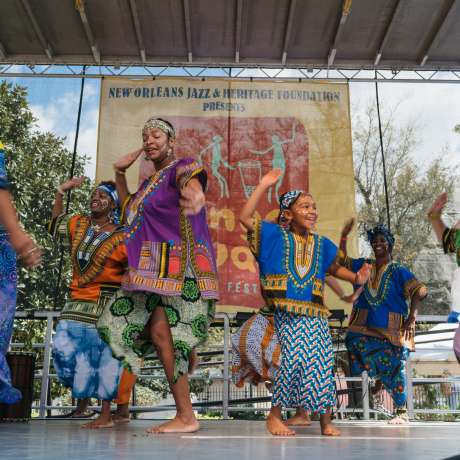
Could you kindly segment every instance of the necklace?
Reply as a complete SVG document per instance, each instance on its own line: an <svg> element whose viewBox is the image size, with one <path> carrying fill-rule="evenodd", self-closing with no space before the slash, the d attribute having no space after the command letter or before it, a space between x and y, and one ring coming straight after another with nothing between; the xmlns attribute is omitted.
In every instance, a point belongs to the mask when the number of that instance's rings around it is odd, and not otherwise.
<svg viewBox="0 0 460 460"><path fill-rule="evenodd" d="M106 226L112 222L110 220L105 223L101 225L97 224L93 224L91 221L91 227L94 231L99 232Z"/></svg>

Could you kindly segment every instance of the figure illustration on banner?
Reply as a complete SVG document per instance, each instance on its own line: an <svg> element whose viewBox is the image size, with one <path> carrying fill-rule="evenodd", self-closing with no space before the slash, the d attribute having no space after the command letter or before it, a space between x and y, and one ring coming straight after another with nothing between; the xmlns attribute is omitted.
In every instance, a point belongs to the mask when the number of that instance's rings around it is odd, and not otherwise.
<svg viewBox="0 0 460 460"><path fill-rule="evenodd" d="M272 165L272 169L281 169L282 173L279 178L275 186L275 190L274 192L275 198L278 202L279 190L283 181L285 175L286 169L286 162L283 147L284 144L293 143L295 139L296 132L295 121L292 126L292 135L290 138L283 140L276 134L271 136L272 144L268 149L262 151L250 150L250 152L259 155L264 155L269 152L273 151ZM272 187L270 187L268 191L268 202L271 203L272 191Z"/></svg>
<svg viewBox="0 0 460 460"><path fill-rule="evenodd" d="M219 172L219 168L221 164L226 168L230 170L236 169L234 167L230 166L226 160L222 157L221 142L223 139L220 135L216 135L212 137L212 142L199 153L199 162L203 164L203 157L206 152L211 148L211 158L210 165L213 176L216 178L219 184L220 192L220 198L229 198L229 190L227 181L223 175Z"/></svg>

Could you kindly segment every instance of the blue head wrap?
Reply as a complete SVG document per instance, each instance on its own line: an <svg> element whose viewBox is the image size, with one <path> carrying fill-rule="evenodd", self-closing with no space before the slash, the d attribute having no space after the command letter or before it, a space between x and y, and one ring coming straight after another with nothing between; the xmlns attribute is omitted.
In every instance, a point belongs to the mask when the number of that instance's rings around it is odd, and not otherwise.
<svg viewBox="0 0 460 460"><path fill-rule="evenodd" d="M121 214L120 203L118 195L115 186L109 183L104 183L97 186L96 188L105 192L112 200L116 205L113 211L112 216L112 220L114 224L120 224L120 218Z"/></svg>
<svg viewBox="0 0 460 460"><path fill-rule="evenodd" d="M372 243L373 239L379 234L383 236L385 236L384 237L388 243L390 248L390 252L392 251L395 241L395 239L392 233L390 232L386 226L382 224L379 224L372 229L367 230L367 236L369 243Z"/></svg>
<svg viewBox="0 0 460 460"><path fill-rule="evenodd" d="M281 195L279 200L280 202L280 212L278 222L281 226L285 227L289 226L288 225L286 218L284 214L284 211L288 210L291 206L298 198L302 193L306 193L302 190L293 190L285 193Z"/></svg>
<svg viewBox="0 0 460 460"><path fill-rule="evenodd" d="M285 193L280 197L280 211L288 210L291 206L298 198L302 193L306 193L302 190L293 190Z"/></svg>

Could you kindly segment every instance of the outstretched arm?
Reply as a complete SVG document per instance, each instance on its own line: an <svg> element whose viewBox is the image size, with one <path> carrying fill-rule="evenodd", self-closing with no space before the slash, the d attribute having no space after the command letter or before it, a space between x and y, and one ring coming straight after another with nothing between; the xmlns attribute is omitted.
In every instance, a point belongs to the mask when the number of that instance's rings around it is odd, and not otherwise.
<svg viewBox="0 0 460 460"><path fill-rule="evenodd" d="M86 178L83 176L78 177L74 177L71 179L66 181L59 186L55 196L55 199L52 211L52 218L55 218L63 213L63 198L66 192L81 185Z"/></svg>
<svg viewBox="0 0 460 460"><path fill-rule="evenodd" d="M289 143L294 141L295 140L296 130L296 125L294 121L292 128L292 134L291 138L289 138L281 142L281 144Z"/></svg>
<svg viewBox="0 0 460 460"><path fill-rule="evenodd" d="M253 219L254 213L261 198L266 191L277 182L279 178L282 173L282 169L275 169L264 175L252 194L244 206L239 219L241 224L248 230L254 230Z"/></svg>
<svg viewBox="0 0 460 460"><path fill-rule="evenodd" d="M0 222L5 228L9 235L9 241L23 262L25 266L32 267L38 265L41 261L41 251L33 240L21 227L17 217L17 213L12 201L11 196L9 191L5 189L0 189Z"/></svg>
<svg viewBox="0 0 460 460"><path fill-rule="evenodd" d="M355 285L364 285L367 281L370 275L371 265L365 262L362 267L356 273L351 271L344 267L339 265L337 262L333 262L333 264L328 268L328 273L339 279L347 281Z"/></svg>
<svg viewBox="0 0 460 460"><path fill-rule="evenodd" d="M326 276L325 282L340 299L341 300L348 303L353 303L357 300L363 289L362 285L350 295L345 294L342 288L336 279L331 276Z"/></svg>
<svg viewBox="0 0 460 460"><path fill-rule="evenodd" d="M444 192L438 196L430 208L427 213L428 218L439 242L442 243L442 239L444 232L447 228L447 227L442 220L441 217L442 212L447 202L448 198L448 194Z"/></svg>
<svg viewBox="0 0 460 460"><path fill-rule="evenodd" d="M250 149L248 150L252 153L259 155L263 155L267 153L272 150L273 150L273 146L270 146L269 148L263 151L258 151Z"/></svg>
<svg viewBox="0 0 460 460"><path fill-rule="evenodd" d="M353 218L349 218L351 219L347 220L341 232L340 246L339 247L342 252L344 256L347 256L347 240L348 236L352 229L355 223L355 219Z"/></svg>

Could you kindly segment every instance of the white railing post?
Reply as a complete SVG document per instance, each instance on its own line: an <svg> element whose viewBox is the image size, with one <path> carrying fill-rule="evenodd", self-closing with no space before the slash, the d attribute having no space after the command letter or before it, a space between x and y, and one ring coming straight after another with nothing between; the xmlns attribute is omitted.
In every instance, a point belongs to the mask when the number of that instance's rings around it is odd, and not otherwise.
<svg viewBox="0 0 460 460"><path fill-rule="evenodd" d="M228 315L224 314L222 315L224 322L224 352L223 375L222 400L222 405L223 419L226 420L229 418L229 368L230 364L229 359L230 328L230 324Z"/></svg>
<svg viewBox="0 0 460 460"><path fill-rule="evenodd" d="M48 393L49 381L49 376L51 357L51 346L53 327L53 314L46 314L47 322L44 346L44 353L42 374L41 381L40 403L39 410L39 418L46 418L46 410Z"/></svg>
<svg viewBox="0 0 460 460"><path fill-rule="evenodd" d="M364 420L369 420L370 418L370 408L369 387L369 379L367 371L363 371L362 374L362 398L363 412L363 416Z"/></svg>
<svg viewBox="0 0 460 460"><path fill-rule="evenodd" d="M411 359L410 354L406 362L406 371L407 393L407 406L409 419L414 419L414 404L413 385L412 366Z"/></svg>

